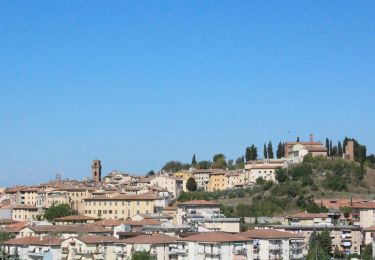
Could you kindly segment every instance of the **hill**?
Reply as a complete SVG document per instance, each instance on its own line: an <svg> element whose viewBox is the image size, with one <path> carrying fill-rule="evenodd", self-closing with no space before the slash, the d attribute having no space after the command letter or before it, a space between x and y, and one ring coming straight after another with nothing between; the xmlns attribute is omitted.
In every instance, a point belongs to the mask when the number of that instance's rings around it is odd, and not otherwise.
<svg viewBox="0 0 375 260"><path fill-rule="evenodd" d="M375 191L375 170L363 167L361 164L339 158L313 157L307 157L302 164L291 165L288 169L278 169L276 174L277 184L261 180L257 180L257 184L252 187L244 189L218 191L214 192L206 192L200 191L185 193L178 198L179 201L194 199L206 199L216 201L222 205L222 209L225 214L229 216L239 216L243 217L248 216L282 216L299 211L318 212L326 212L328 209L314 203L314 199L327 198L350 198L373 199L373 195Z"/></svg>

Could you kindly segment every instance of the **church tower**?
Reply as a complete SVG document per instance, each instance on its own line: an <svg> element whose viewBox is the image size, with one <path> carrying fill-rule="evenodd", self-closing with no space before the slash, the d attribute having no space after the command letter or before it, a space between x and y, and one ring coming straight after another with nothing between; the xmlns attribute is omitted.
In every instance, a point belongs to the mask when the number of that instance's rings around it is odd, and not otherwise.
<svg viewBox="0 0 375 260"><path fill-rule="evenodd" d="M95 182L100 182L101 180L101 161L99 160L93 160L92 167L92 180Z"/></svg>

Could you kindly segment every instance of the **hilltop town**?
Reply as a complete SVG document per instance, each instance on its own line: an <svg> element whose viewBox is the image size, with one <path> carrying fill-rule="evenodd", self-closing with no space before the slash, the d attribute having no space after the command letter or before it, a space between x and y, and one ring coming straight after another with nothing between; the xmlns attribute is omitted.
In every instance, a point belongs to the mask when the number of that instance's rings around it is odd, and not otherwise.
<svg viewBox="0 0 375 260"><path fill-rule="evenodd" d="M308 141L297 141L280 142L275 157L271 142L264 145L264 155L261 160L255 145L247 147L245 155L235 160L227 160L223 154L214 155L213 161L197 161L195 154L190 165L174 161L169 162L158 172L151 171L144 176L116 171L103 175L101 160L93 160L91 166L91 178L82 181L64 179L58 173L55 180L36 185L8 187L1 190L0 209L1 259L261 259L346 259L372 259L375 245L375 207L373 184L375 180L374 167L374 155L367 156L365 147L352 138L348 138L334 146L328 138L325 144L315 140L312 133Z"/></svg>

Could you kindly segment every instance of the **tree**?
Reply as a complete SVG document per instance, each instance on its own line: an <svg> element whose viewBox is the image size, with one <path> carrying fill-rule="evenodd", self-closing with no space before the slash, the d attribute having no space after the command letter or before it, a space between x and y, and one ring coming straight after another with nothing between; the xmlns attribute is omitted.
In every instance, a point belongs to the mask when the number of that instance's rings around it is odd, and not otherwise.
<svg viewBox="0 0 375 260"><path fill-rule="evenodd" d="M201 169L209 169L211 166L211 162L209 161L200 161L198 164L198 168Z"/></svg>
<svg viewBox="0 0 375 260"><path fill-rule="evenodd" d="M192 160L191 165L194 166L197 164L196 157L195 153L192 158Z"/></svg>
<svg viewBox="0 0 375 260"><path fill-rule="evenodd" d="M240 169L244 168L244 156L237 158L235 162L235 167L236 169Z"/></svg>
<svg viewBox="0 0 375 260"><path fill-rule="evenodd" d="M329 150L330 152L329 140L330 139L326 138L326 146L325 144L327 151L327 155L329 158L330 155Z"/></svg>
<svg viewBox="0 0 375 260"><path fill-rule="evenodd" d="M186 185L187 190L192 191L196 191L197 187L197 183L194 177L191 177L187 180Z"/></svg>
<svg viewBox="0 0 375 260"><path fill-rule="evenodd" d="M337 145L338 149L338 157L342 158L343 154L343 150L342 145L340 141L339 140Z"/></svg>
<svg viewBox="0 0 375 260"><path fill-rule="evenodd" d="M156 173L152 170L150 170L147 174L147 176L154 176L155 174Z"/></svg>
<svg viewBox="0 0 375 260"><path fill-rule="evenodd" d="M264 159L267 159L268 158L267 151L266 143L264 143L264 150L263 151Z"/></svg>
<svg viewBox="0 0 375 260"><path fill-rule="evenodd" d="M277 158L279 159L285 156L285 145L283 143L279 142L278 147L276 153Z"/></svg>
<svg viewBox="0 0 375 260"><path fill-rule="evenodd" d="M225 168L227 165L225 158L225 155L221 153L219 154L217 154L213 156L213 161L212 168L221 169Z"/></svg>
<svg viewBox="0 0 375 260"><path fill-rule="evenodd" d="M287 169L279 167L279 168L276 169L276 177L275 175L276 180L280 183L285 182L287 181L288 175Z"/></svg>
<svg viewBox="0 0 375 260"><path fill-rule="evenodd" d="M300 142L300 140L299 135L296 140L296 142Z"/></svg>
<svg viewBox="0 0 375 260"><path fill-rule="evenodd" d="M275 158L274 157L273 149L272 144L272 143L273 142L269 141L267 149L268 158L271 159Z"/></svg>
<svg viewBox="0 0 375 260"><path fill-rule="evenodd" d="M145 251L136 251L131 254L131 260L151 260L156 259L155 257L151 256L151 254L149 252Z"/></svg>
<svg viewBox="0 0 375 260"><path fill-rule="evenodd" d="M324 231L319 234L315 231L311 234L309 242L309 249L307 257L307 260L311 260L320 259L325 260L330 259L329 254L330 254L331 242L328 231ZM329 241L327 241L327 232L328 234ZM329 249L327 251L327 249L329 245Z"/></svg>
<svg viewBox="0 0 375 260"><path fill-rule="evenodd" d="M332 157L333 156L332 151L332 147L333 149L332 144L332 140L330 140L329 145L329 156Z"/></svg>
<svg viewBox="0 0 375 260"><path fill-rule="evenodd" d="M60 204L56 205L53 205L46 210L44 214L44 218L50 221L54 220L56 218L73 215L76 215L77 213L78 212L71 208L69 204Z"/></svg>
<svg viewBox="0 0 375 260"><path fill-rule="evenodd" d="M332 147L332 152L331 150L332 155L330 156L335 157L337 157L338 153L338 148L336 145Z"/></svg>
<svg viewBox="0 0 375 260"><path fill-rule="evenodd" d="M246 162L253 160L256 160L257 158L257 149L254 145L250 145L252 146L246 148L245 157Z"/></svg>
<svg viewBox="0 0 375 260"><path fill-rule="evenodd" d="M212 168L217 169L224 169L227 165L226 160L225 162L225 158L221 158L217 159L212 165Z"/></svg>
<svg viewBox="0 0 375 260"><path fill-rule="evenodd" d="M184 164L178 161L168 161L162 168L162 170L169 172L177 172L183 170L189 169L190 165L188 164Z"/></svg>

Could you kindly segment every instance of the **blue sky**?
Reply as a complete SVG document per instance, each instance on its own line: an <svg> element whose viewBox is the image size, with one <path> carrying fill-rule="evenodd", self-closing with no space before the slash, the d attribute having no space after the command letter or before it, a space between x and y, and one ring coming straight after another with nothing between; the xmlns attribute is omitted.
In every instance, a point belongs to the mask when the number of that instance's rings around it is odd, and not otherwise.
<svg viewBox="0 0 375 260"><path fill-rule="evenodd" d="M142 174L152 169L157 170L168 160L190 161L194 152L199 160L210 160L213 154L222 152L229 158L236 158L244 153L245 147L253 143L261 149L265 141L294 140L298 136L306 140L310 132L315 132L316 139L324 141L327 136L335 140L350 136L367 145L369 152L375 152L375 47L375 1L0 1L0 186L37 183L52 179L58 171L66 178L80 179L90 175L90 163L95 157L102 160L104 174L114 169Z"/></svg>

